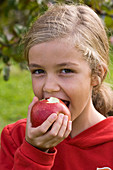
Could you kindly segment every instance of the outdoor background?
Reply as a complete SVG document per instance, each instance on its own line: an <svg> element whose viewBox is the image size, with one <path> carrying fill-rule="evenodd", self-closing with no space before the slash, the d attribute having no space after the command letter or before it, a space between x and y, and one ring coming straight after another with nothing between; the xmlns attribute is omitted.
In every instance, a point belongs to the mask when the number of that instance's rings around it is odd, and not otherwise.
<svg viewBox="0 0 113 170"><path fill-rule="evenodd" d="M76 0L72 1L68 0L56 0L58 1L52 0L4 0L0 0L0 133L3 128L6 124L12 123L22 118L26 118L27 116L28 105L30 104L32 100L34 95L32 91L32 87L30 74L26 67L26 63L22 54L23 47L20 43L22 38L37 16L39 16L45 12L51 4L64 2L69 4L75 2L79 3L83 3L93 8L96 13L100 16L107 29L107 32L110 44L110 68L109 66L110 72L107 77L106 81L113 84L113 27L113 0Z"/></svg>

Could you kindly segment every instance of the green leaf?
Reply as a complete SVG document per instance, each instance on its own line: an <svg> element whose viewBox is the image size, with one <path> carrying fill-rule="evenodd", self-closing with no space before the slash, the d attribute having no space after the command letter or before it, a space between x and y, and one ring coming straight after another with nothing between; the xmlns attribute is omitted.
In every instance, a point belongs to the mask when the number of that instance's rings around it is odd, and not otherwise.
<svg viewBox="0 0 113 170"><path fill-rule="evenodd" d="M17 37L21 37L21 34L25 32L27 28L24 26L19 24L15 24L14 27L14 29L15 33L19 36Z"/></svg>
<svg viewBox="0 0 113 170"><path fill-rule="evenodd" d="M3 44L7 44L8 42L7 36L5 34L1 33L0 36L0 42Z"/></svg>
<svg viewBox="0 0 113 170"><path fill-rule="evenodd" d="M107 16L105 18L105 23L107 27L109 27L113 28L113 19L111 17Z"/></svg>

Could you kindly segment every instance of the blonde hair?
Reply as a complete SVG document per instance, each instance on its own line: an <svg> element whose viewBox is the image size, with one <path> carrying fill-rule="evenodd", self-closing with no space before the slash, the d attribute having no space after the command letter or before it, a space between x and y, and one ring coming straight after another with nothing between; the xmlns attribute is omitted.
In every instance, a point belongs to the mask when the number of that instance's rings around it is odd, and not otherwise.
<svg viewBox="0 0 113 170"><path fill-rule="evenodd" d="M24 54L27 59L28 59L29 49L33 46L40 43L53 40L56 39L64 39L74 44L74 46L83 52L85 60L88 62L92 71L92 76L95 74L100 81L99 85L93 88L92 98L95 108L101 113L105 115L106 114L111 110L113 109L112 107L113 101L113 93L109 86L103 83L104 78L105 80L106 74L103 76L101 76L102 72L103 65L108 71L109 57L109 48L108 39L103 25L101 20L98 16L92 9L85 5L68 5L65 4L61 5L55 5L51 6L49 10L45 12L45 14L39 17L34 23L27 34L26 35L24 43L25 47Z"/></svg>

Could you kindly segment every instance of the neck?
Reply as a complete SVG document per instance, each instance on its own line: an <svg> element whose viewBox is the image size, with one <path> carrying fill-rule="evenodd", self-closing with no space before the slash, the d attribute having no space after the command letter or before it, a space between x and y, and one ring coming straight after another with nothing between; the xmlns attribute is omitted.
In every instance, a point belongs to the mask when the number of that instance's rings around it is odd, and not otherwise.
<svg viewBox="0 0 113 170"><path fill-rule="evenodd" d="M86 111L84 111L73 121L72 125L72 129L71 136L72 138L76 136L85 130L94 125L105 119L105 117L97 111L94 107L92 103L91 104L89 109L86 109Z"/></svg>

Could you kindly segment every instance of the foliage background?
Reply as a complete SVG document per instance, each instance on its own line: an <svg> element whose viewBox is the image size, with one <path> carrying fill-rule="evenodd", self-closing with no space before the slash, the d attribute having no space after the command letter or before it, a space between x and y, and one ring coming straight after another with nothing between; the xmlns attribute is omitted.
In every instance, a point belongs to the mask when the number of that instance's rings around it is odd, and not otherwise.
<svg viewBox="0 0 113 170"><path fill-rule="evenodd" d="M112 68L113 56L113 0L73 0L56 0L58 1L52 0L3 0L5 1L0 0L0 131L6 124L14 122L19 119L27 116L27 109L29 104L32 100L33 96L30 74L26 68L26 63L23 56L21 52L23 47L20 44L21 40L28 29L37 16L39 16L45 12L51 4L58 3L62 3L64 2L68 4L77 2L78 3L82 3L87 5L94 9L97 14L101 17L104 23L107 28L108 37L110 42L111 48L110 57L111 55L110 74L107 78L107 82L113 83L113 72Z"/></svg>

